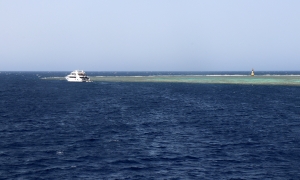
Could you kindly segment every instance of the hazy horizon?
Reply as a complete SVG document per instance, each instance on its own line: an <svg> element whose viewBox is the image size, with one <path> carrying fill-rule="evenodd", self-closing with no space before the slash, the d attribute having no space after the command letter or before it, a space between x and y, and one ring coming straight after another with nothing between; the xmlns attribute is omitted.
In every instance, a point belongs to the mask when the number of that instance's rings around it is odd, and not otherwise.
<svg viewBox="0 0 300 180"><path fill-rule="evenodd" d="M121 0L103 1L56 0L48 1L29 0L25 1L16 0L10 1L0 0L0 71L71 71L77 69L81 69L85 71L220 71L251 71L252 67L256 71L300 71L300 23L298 19L300 15L300 1L293 0L287 1L274 0L256 1L241 1L237 0L223 1L219 0L205 1L194 0L184 1L174 0L156 1Z"/></svg>

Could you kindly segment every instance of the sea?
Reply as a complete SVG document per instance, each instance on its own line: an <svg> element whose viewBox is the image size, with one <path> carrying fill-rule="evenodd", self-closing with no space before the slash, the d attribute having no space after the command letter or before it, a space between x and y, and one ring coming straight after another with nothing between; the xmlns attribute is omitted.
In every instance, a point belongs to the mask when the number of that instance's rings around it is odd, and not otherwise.
<svg viewBox="0 0 300 180"><path fill-rule="evenodd" d="M131 179L177 179L232 180L266 179L271 180L300 180L300 71L256 72L253 81L247 72L86 72L93 82L87 83L76 83L68 82L63 78L71 72L28 72L0 71L0 179Z"/></svg>

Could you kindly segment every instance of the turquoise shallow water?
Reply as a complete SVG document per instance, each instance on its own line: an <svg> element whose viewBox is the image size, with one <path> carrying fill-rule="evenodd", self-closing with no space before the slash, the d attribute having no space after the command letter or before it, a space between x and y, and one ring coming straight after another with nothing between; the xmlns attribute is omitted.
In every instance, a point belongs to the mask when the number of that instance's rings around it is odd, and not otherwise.
<svg viewBox="0 0 300 180"><path fill-rule="evenodd" d="M253 76L239 75L159 75L155 76L90 76L92 81L113 82L159 82L182 83L192 83L215 84L239 84L260 85L287 85L300 86L300 76L296 75L262 75L251 77ZM47 77L46 79L50 79L65 80L64 77Z"/></svg>
<svg viewBox="0 0 300 180"><path fill-rule="evenodd" d="M102 77L97 76L99 77L92 77L90 78L94 81L103 81L130 82L169 82L192 83L203 83L224 84L245 84L276 85L300 85L300 76L253 76L255 77L247 76L100 76Z"/></svg>

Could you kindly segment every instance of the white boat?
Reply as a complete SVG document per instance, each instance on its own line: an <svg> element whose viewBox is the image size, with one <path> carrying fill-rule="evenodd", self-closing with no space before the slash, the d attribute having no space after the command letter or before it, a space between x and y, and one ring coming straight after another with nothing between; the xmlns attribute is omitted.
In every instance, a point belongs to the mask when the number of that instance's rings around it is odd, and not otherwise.
<svg viewBox="0 0 300 180"><path fill-rule="evenodd" d="M72 82L91 82L90 78L87 76L83 70L74 70L74 71L70 73L70 74L65 77L67 81Z"/></svg>

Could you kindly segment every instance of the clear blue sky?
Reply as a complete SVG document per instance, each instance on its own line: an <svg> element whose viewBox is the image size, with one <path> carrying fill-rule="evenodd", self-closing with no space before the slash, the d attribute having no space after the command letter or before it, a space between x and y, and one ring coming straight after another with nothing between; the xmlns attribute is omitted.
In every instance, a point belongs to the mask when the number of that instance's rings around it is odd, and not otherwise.
<svg viewBox="0 0 300 180"><path fill-rule="evenodd" d="M300 0L157 0L27 0L0 0L0 71L71 71L75 69L82 69L88 71L218 71L259 70L300 70Z"/></svg>

